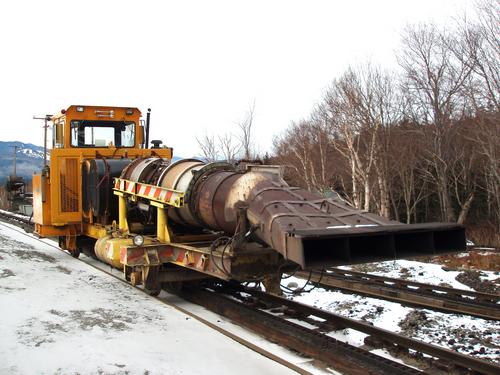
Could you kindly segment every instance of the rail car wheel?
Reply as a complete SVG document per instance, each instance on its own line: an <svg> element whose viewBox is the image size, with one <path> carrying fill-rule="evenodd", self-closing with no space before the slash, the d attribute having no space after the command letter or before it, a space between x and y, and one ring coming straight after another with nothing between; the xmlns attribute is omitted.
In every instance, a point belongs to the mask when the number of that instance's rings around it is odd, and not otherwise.
<svg viewBox="0 0 500 375"><path fill-rule="evenodd" d="M179 293L182 289L184 285L184 282L180 281L174 281L176 282L170 281L172 282L166 282L162 283L162 289L164 289L168 292L175 294Z"/></svg>
<svg viewBox="0 0 500 375"><path fill-rule="evenodd" d="M81 250L76 244L76 237L74 236L59 236L58 239L58 244L60 248L69 252L72 257L77 258L80 256Z"/></svg>
<svg viewBox="0 0 500 375"><path fill-rule="evenodd" d="M63 236L59 236L58 239L58 246L62 249L64 250L65 248L65 237Z"/></svg>
<svg viewBox="0 0 500 375"><path fill-rule="evenodd" d="M161 285L159 281L159 268L160 267L156 266L154 267L150 267L145 280L144 281L144 289L146 293L152 296L157 296L160 294L161 290Z"/></svg>
<svg viewBox="0 0 500 375"><path fill-rule="evenodd" d="M157 296L161 293L161 289L152 289L144 288L144 290L148 295L153 296Z"/></svg>

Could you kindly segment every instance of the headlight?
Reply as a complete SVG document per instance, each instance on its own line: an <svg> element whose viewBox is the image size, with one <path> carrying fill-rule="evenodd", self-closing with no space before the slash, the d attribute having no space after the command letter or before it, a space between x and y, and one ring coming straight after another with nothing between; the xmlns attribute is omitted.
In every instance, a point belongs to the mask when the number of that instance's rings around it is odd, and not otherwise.
<svg viewBox="0 0 500 375"><path fill-rule="evenodd" d="M133 237L133 241L134 245L139 247L143 245L144 243L144 237L141 235L136 235Z"/></svg>

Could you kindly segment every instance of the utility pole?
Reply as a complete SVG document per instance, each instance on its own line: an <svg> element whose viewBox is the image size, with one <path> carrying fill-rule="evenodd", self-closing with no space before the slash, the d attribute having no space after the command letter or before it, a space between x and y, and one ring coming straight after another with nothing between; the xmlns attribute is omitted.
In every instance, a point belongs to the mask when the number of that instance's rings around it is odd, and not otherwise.
<svg viewBox="0 0 500 375"><path fill-rule="evenodd" d="M42 120L44 120L44 167L48 166L47 165L47 137L48 125L48 121L51 119L52 115L45 115L45 117L39 117L33 116L33 119Z"/></svg>
<svg viewBox="0 0 500 375"><path fill-rule="evenodd" d="M17 160L17 149L20 147L16 145L13 146L9 146L13 148L14 148L14 152L13 167L13 174L14 180L17 176L16 164Z"/></svg>

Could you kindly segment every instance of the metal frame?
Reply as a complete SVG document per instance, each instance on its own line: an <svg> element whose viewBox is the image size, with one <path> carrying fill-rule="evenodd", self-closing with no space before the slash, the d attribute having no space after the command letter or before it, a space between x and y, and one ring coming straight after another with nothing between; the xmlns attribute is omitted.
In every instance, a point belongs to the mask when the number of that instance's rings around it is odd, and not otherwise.
<svg viewBox="0 0 500 375"><path fill-rule="evenodd" d="M167 211L167 207L178 208L184 206L184 193L179 191L132 181L116 177L113 189L119 200L119 217L118 230L123 235L130 235L127 220L127 199L136 203L139 199L146 200L157 209L157 232L155 238L148 238L147 244L140 246L121 246L120 251L120 261L123 265L124 275L135 284L146 283L149 274L155 267L159 269L164 264L169 263L177 265L190 270L202 273L209 277L215 277L227 280L243 275L244 279L250 277L248 268L252 269L251 265L260 262L260 271L269 273L270 269L266 269L265 264L272 266L278 264L279 254L268 248L264 248L256 244L241 244L238 249L238 260L237 264L232 261L235 259L231 243L225 243L214 245L212 237L207 243L207 235L191 236L189 243L174 243L169 229ZM160 275L158 279L160 283L164 275ZM188 279L192 279L192 275L188 275Z"/></svg>

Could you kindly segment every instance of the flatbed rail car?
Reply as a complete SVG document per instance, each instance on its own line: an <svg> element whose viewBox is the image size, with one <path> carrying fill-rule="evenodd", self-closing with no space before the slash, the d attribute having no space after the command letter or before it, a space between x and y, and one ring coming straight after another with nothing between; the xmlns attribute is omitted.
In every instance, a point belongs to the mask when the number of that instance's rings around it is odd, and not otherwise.
<svg viewBox="0 0 500 375"><path fill-rule="evenodd" d="M225 162L206 163L196 159L185 159L172 163L172 148L161 146L162 141L152 141L153 147L149 148L149 112L145 127L141 122L141 112L136 108L73 105L52 117L53 141L49 166L33 176L33 199L35 231L41 237L58 236L60 246L76 257L82 250L123 271L128 280L137 285L141 284L152 293L158 293L162 284L210 277L241 281L264 281L268 290L278 292L281 272L296 269L324 268L328 266L400 258L465 249L465 236L463 227L452 223L434 223L407 225L352 208L340 200L330 199L290 186L282 179L280 166L247 165L243 170Z"/></svg>

